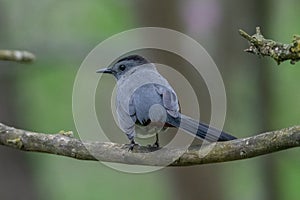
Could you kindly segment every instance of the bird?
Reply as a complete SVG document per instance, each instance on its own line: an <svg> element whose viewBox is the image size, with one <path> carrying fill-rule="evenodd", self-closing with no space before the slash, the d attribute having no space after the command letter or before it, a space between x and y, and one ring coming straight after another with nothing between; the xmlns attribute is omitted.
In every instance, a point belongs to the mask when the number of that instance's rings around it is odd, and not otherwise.
<svg viewBox="0 0 300 200"><path fill-rule="evenodd" d="M156 136L156 140L152 147L159 147L159 138L158 134L170 127L179 128L192 135L200 139L209 141L210 142L235 140L237 138L225 132L198 121L181 113L180 106L176 92L164 77L158 72L154 63L152 63L146 58L140 55L135 54L122 57L108 67L99 69L95 72L99 73L112 74L115 78L117 83L116 102L116 112L120 129L126 134L130 142L129 145L129 150L133 150L134 146L138 145L134 138L139 134L142 136L147 134ZM137 133L136 127L139 127L139 130L144 130L144 134Z"/></svg>

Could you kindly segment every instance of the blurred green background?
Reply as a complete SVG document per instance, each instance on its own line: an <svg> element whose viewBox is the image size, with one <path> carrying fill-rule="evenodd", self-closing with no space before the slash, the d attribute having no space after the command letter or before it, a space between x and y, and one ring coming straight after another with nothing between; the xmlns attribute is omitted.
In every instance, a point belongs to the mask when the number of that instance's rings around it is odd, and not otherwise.
<svg viewBox="0 0 300 200"><path fill-rule="evenodd" d="M278 1L260 1L256 0L249 2L234 0L229 1L213 0L168 0L164 1L152 0L132 0L124 1L110 0L66 1L45 0L41 1L27 0L0 0L0 48L28 50L36 54L38 60L30 65L5 62L0 62L0 118L3 123L30 130L51 133L56 133L62 130L75 130L72 114L72 95L73 83L79 66L88 53L100 42L116 33L132 28L144 26L157 26L175 29L192 37L205 47L221 70L226 87L228 111L225 129L238 137L245 137L262 132L300 124L300 88L299 84L300 64L293 66L287 62L277 66L275 62L267 58L259 59L258 57L246 54L242 50L247 47L247 42L238 35L237 30L241 28L253 34L256 26L261 26L263 34L278 41L289 43L293 34L300 34L299 17L299 1L294 0ZM247 160L201 166L166 169L146 174L128 174L116 171L96 162L79 161L58 156L44 154L17 152L1 146L0 157L0 191L1 199L43 199L47 200L62 199L68 200L87 199L227 199L235 200L244 199L297 200L300 195L300 167L299 148ZM113 78L107 78L108 83L113 83Z"/></svg>

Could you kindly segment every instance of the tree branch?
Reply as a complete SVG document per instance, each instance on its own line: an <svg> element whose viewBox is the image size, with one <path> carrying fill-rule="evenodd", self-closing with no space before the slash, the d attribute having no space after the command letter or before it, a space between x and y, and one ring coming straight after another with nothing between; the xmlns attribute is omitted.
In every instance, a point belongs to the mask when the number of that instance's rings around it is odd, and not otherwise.
<svg viewBox="0 0 300 200"><path fill-rule="evenodd" d="M256 34L255 34L251 36L243 30L239 30L239 34L247 40L249 41L250 45L249 49L245 49L246 52L252 53L256 55L263 56L269 56L274 59L277 63L278 65L282 62L288 60L290 60L290 64L294 64L300 60L300 36L296 35L295 34L291 44L285 44L274 41L269 39L265 39L261 32L259 27L256 27Z"/></svg>
<svg viewBox="0 0 300 200"><path fill-rule="evenodd" d="M173 149L162 148L159 156L146 156L158 149L145 147L135 147L133 152L128 152L128 145L104 142L83 142L78 139L74 138L72 132L61 132L57 134L48 134L32 132L24 130L12 128L0 123L0 145L9 146L9 147L25 151L40 152L65 156L83 160L97 160L108 162L112 162L128 164L143 165L160 166L170 160L170 166L184 166L204 164L230 161L250 158L286 149L300 146L300 126L296 126L280 130L265 133L248 138L244 138L226 142L219 142L215 144L210 144L204 147L196 146L191 146L187 150L179 148ZM214 148L207 153L212 146ZM88 148L92 154L87 150Z"/></svg>
<svg viewBox="0 0 300 200"><path fill-rule="evenodd" d="M7 50L0 50L0 60L14 61L19 62L31 62L35 60L35 55L27 51L21 51L13 50L15 51Z"/></svg>

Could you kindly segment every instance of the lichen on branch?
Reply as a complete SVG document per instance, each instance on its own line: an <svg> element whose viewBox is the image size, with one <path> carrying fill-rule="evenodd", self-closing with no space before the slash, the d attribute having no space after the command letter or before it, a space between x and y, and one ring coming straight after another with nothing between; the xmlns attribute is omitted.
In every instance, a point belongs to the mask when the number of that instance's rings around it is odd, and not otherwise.
<svg viewBox="0 0 300 200"><path fill-rule="evenodd" d="M243 30L239 30L239 34L247 40L248 40L250 45L249 48L245 49L245 51L259 56L268 56L272 58L276 61L278 65L284 61L289 60L291 64L294 64L300 60L300 36L298 35L294 35L292 42L293 43L288 44L280 43L270 39L265 39L261 32L260 27L256 27L256 32L255 34L251 36Z"/></svg>
<svg viewBox="0 0 300 200"><path fill-rule="evenodd" d="M296 126L280 130L265 133L246 138L223 142L212 143L206 146L195 145L188 148L168 148L164 147L160 149L142 146L136 146L132 152L128 150L128 146L124 144L119 144L110 142L90 141L82 141L73 137L71 132L62 132L55 134L49 134L39 133L13 128L0 123L0 145L6 146L23 151L40 152L64 156L82 160L97 160L107 162L111 162L136 165L163 166L169 162L168 166L185 166L224 162L250 158L275 152L286 149L300 146L300 126ZM152 156L158 149L160 151L158 156Z"/></svg>

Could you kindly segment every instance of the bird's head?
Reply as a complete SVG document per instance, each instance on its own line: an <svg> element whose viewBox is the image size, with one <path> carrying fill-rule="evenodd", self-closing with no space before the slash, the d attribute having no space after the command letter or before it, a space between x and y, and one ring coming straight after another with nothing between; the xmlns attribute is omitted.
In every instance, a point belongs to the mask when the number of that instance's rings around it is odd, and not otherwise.
<svg viewBox="0 0 300 200"><path fill-rule="evenodd" d="M96 72L99 73L108 73L113 75L117 80L121 78L124 74L133 68L137 67L144 64L150 63L147 59L139 55L131 55L120 59L116 62L110 67L102 69L97 70Z"/></svg>

